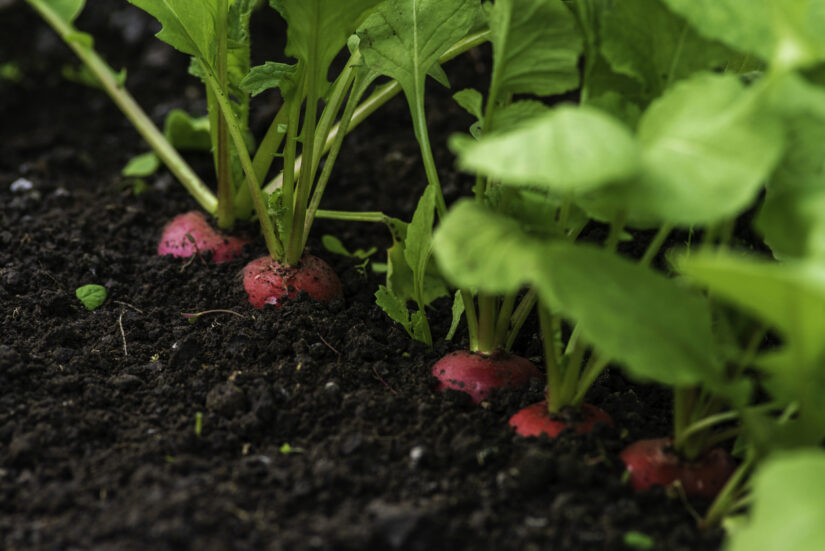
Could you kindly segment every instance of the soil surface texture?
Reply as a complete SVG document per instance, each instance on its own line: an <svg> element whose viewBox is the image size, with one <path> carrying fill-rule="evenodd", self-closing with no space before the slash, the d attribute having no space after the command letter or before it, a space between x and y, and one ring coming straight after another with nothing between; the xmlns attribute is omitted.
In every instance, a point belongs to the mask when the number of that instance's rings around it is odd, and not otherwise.
<svg viewBox="0 0 825 551"><path fill-rule="evenodd" d="M303 296L278 308L253 309L247 302L238 276L245 263L265 253L263 241L257 236L240 259L217 266L202 257L185 262L154 254L164 222L197 206L164 169L142 188L119 176L124 163L147 148L105 94L63 76L77 64L71 53L22 1L0 1L0 64L14 63L0 81L0 550L459 550L573 550L630 549L641 533L648 537L634 548L701 551L719 548L721 532L699 532L693 515L708 503L683 500L661 489L636 494L624 482L619 452L633 440L667 435L670 426L668 393L657 387L630 382L613 368L597 382L587 400L608 412L616 423L587 435L565 433L556 439L516 437L506 420L520 408L542 399L542 384L523 392L499 392L477 407L461 392L437 392L429 368L441 355L467 345L464 325L448 343L450 302L437 302L431 317L437 341L433 350L414 342L375 305L373 296L383 277L358 261L325 251L319 237L334 234L350 249L379 247L378 263L391 240L382 225L317 222L309 249L330 263L343 280L344 297L323 305ZM348 138L324 200L323 208L380 211L409 220L426 181L404 99L398 96ZM158 26L125 2L97 0L78 20L113 66L128 68L127 85L158 125L172 107L202 114L205 102L199 81L187 74L188 59L152 37ZM449 134L466 131L472 120L449 99L452 92L431 82L428 106L433 143L448 202L470 193L471 179L458 173L446 144ZM284 44L284 25L268 7L253 18L255 63L277 56ZM470 86L485 90L489 51L482 48L446 66L454 91ZM75 288L92 282L106 286L109 298L97 311L87 311L75 296ZM541 346L531 319L513 350L541 364ZM275 95L254 101L253 130L259 138L278 103ZM212 166L208 154L186 156L207 180Z"/></svg>

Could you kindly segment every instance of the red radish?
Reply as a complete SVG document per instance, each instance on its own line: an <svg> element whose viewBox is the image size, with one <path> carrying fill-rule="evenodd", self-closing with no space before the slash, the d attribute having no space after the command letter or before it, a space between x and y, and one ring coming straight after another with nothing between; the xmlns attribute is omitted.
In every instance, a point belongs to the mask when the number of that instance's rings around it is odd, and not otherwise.
<svg viewBox="0 0 825 551"><path fill-rule="evenodd" d="M197 211L192 211L177 216L165 226L158 248L158 255L172 255L176 257L189 257L202 252L211 251L214 262L220 263L235 259L241 255L242 248L249 241L236 237L227 236L212 228L202 213Z"/></svg>
<svg viewBox="0 0 825 551"><path fill-rule="evenodd" d="M712 499L717 495L736 468L733 460L727 452L720 448L711 449L693 461L686 461L679 457L672 448L672 438L657 438L637 441L626 448L619 454L630 474L630 481L634 489L638 491L646 490L653 486L668 486L678 479L687 495Z"/></svg>
<svg viewBox="0 0 825 551"><path fill-rule="evenodd" d="M559 435L563 430L570 428L580 434L592 431L596 423L604 423L613 427L613 422L610 416L604 411L590 404L583 404L576 414L581 417L576 418L569 416L565 417L564 413L551 416L546 400L523 408L509 419L509 425L515 429L516 433L522 436L539 436L543 434L553 438Z"/></svg>
<svg viewBox="0 0 825 551"><path fill-rule="evenodd" d="M265 304L280 305L283 300L295 297L301 291L305 291L315 300L328 302L337 296L343 295L341 282L330 266L322 260L306 253L299 264L293 267L285 266L269 256L258 258L247 265L243 271L243 283L251 304L258 309L263 308Z"/></svg>
<svg viewBox="0 0 825 551"><path fill-rule="evenodd" d="M478 403L489 395L491 389L520 387L527 385L530 379L541 379L541 374L534 364L525 358L505 352L500 351L489 354L460 350L448 354L433 365L431 372L439 381L438 390L449 389L462 391L470 395L473 402Z"/></svg>

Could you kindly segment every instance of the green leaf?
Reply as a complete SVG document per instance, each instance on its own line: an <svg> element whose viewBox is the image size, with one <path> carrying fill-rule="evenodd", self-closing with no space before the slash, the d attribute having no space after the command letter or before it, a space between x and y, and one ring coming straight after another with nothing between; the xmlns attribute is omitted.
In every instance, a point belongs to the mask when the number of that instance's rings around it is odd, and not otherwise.
<svg viewBox="0 0 825 551"><path fill-rule="evenodd" d="M825 59L825 36L820 30L825 27L825 4L817 0L663 0L669 7L689 20L699 32L709 38L721 41L736 49L759 56L762 60L774 64L777 68L790 69L812 65Z"/></svg>
<svg viewBox="0 0 825 551"><path fill-rule="evenodd" d="M554 300L558 309L568 317L578 322L584 338L607 356L622 363L633 377L673 386L683 386L697 384L722 385L723 366L714 353L710 308L705 299L657 272L624 259L606 250L559 241L548 248L542 270L534 282L545 302L552 305Z"/></svg>
<svg viewBox="0 0 825 551"><path fill-rule="evenodd" d="M214 59L217 46L215 23L215 18L217 7L217 0L205 0L194 2L190 0L129 0L129 2L153 16L161 23L162 29L156 36L173 47L184 53L191 55L214 67Z"/></svg>
<svg viewBox="0 0 825 551"><path fill-rule="evenodd" d="M85 0L40 0L45 4L51 8L57 15L67 23L72 24L84 8Z"/></svg>
<svg viewBox="0 0 825 551"><path fill-rule="evenodd" d="M539 269L540 257L545 247L542 242L525 234L517 220L494 212L473 200L465 199L456 203L442 220L433 237L433 253L440 269L446 279L456 287L478 289L487 293L501 295L513 292L530 282Z"/></svg>
<svg viewBox="0 0 825 551"><path fill-rule="evenodd" d="M825 525L822 521L825 516L825 452L819 448L809 448L781 454L771 458L762 465L753 476L753 503L748 524L733 534L726 543L725 551L769 551L780 549L799 551L819 551L825 538Z"/></svg>
<svg viewBox="0 0 825 551"><path fill-rule="evenodd" d="M693 254L679 259L676 265L679 271L710 289L717 296L760 318L771 326L777 328L787 343L795 352L799 361L807 365L815 363L825 351L825 341L822 337L825 332L825 264L813 261L787 261L778 263L727 254Z"/></svg>
<svg viewBox="0 0 825 551"><path fill-rule="evenodd" d="M628 207L632 217L689 226L714 223L735 216L752 203L784 151L784 133L779 120L766 111L758 109L754 91L746 90L735 76L702 74L677 84L644 113L639 126L638 137L643 149L643 176L629 188Z"/></svg>
<svg viewBox="0 0 825 551"><path fill-rule="evenodd" d="M501 95L524 93L545 96L562 93L576 88L579 83L578 59L582 52L582 41L575 18L561 0L496 0L489 14L489 23L493 48L493 67L491 89L495 101Z"/></svg>
<svg viewBox="0 0 825 551"><path fill-rule="evenodd" d="M457 104L479 120L483 120L483 98L481 93L477 90L471 88L461 90L453 95L453 98Z"/></svg>
<svg viewBox="0 0 825 551"><path fill-rule="evenodd" d="M585 107L561 106L511 132L486 137L476 143L463 143L453 140L450 144L459 155L459 167L501 180L504 184L543 188L562 195L585 193L609 183L629 178L638 172L640 157L638 148L631 134L622 124L596 109Z"/></svg>
<svg viewBox="0 0 825 551"><path fill-rule="evenodd" d="M732 53L721 44L707 40L697 33L686 20L672 12L658 0L622 0L604 14L602 21L602 53L616 72L632 77L645 85L648 93L655 97L659 95L674 82L688 77L697 72L724 67Z"/></svg>
<svg viewBox="0 0 825 551"><path fill-rule="evenodd" d="M412 324L410 320L410 315L405 302L389 289L381 284L375 294L376 304L394 321L402 325L409 335L413 338L412 328Z"/></svg>
<svg viewBox="0 0 825 551"><path fill-rule="evenodd" d="M295 83L293 77L296 71L295 65L267 61L264 65L253 67L240 83L240 87L245 91L254 97L264 91L276 87L280 88L283 96L287 96L294 87Z"/></svg>
<svg viewBox="0 0 825 551"><path fill-rule="evenodd" d="M535 285L544 304L551 309L578 323L584 338L606 356L623 364L634 377L677 386L705 383L722 383L722 364L714 354L710 310L706 300L653 270L625 260L607 251L565 242L536 240L522 232L517 221L497 214L472 201L462 201L444 218L434 237L434 253L445 276L456 285L496 294L512 293L527 284Z"/></svg>
<svg viewBox="0 0 825 551"><path fill-rule="evenodd" d="M136 156L130 159L121 171L121 175L124 177L141 178L150 176L156 172L160 166L160 160L154 152L148 152Z"/></svg>
<svg viewBox="0 0 825 551"><path fill-rule="evenodd" d="M425 78L439 58L453 43L460 39L468 32L479 9L478 3L472 0L386 0L372 13L358 30L361 51L366 65L378 73L398 80L411 105L423 99Z"/></svg>
<svg viewBox="0 0 825 551"><path fill-rule="evenodd" d="M208 151L211 147L211 141L208 116L198 117L193 117L181 109L173 109L167 115L164 124L164 136L177 150L191 150Z"/></svg>
<svg viewBox="0 0 825 551"><path fill-rule="evenodd" d="M96 284L87 284L76 289L75 293L77 297L89 311L93 311L104 303L107 297L107 292L104 286Z"/></svg>
<svg viewBox="0 0 825 551"><path fill-rule="evenodd" d="M550 112L550 108L542 102L534 100L519 100L501 107L494 110L492 117L492 130L487 134L504 133L523 127L534 120Z"/></svg>
<svg viewBox="0 0 825 551"><path fill-rule="evenodd" d="M451 320L451 324L447 334L444 339L450 341L455 334L461 319L465 310L465 306L461 292L460 290L455 292L455 293L451 310L452 315Z"/></svg>
<svg viewBox="0 0 825 551"><path fill-rule="evenodd" d="M321 96L326 83L327 70L336 55L346 45L347 40L371 9L375 7L382 0L269 0L272 7L279 11L287 23L287 39L286 54L305 63L308 71L315 71L318 86L317 95Z"/></svg>

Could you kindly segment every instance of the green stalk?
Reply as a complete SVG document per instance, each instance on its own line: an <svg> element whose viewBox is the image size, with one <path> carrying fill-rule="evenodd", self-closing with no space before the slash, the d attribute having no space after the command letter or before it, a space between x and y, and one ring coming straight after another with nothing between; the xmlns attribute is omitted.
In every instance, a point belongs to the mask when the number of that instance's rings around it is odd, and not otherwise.
<svg viewBox="0 0 825 551"><path fill-rule="evenodd" d="M347 127L347 132L351 132L379 108L402 91L400 84L396 80L379 87L362 103L356 109ZM439 63L444 63L489 40L490 30L484 30L469 35L451 46L439 59ZM332 127L327 135L322 151L325 152L329 150L336 135L340 130L340 124ZM282 173L265 186L265 191L270 193L281 186L284 177ZM300 168L301 158L292 161L296 163L295 170Z"/></svg>
<svg viewBox="0 0 825 551"><path fill-rule="evenodd" d="M601 357L594 350L579 379L575 395L572 400L572 406L579 407L584 400L589 389L598 377L609 364L609 359L605 357Z"/></svg>
<svg viewBox="0 0 825 551"><path fill-rule="evenodd" d="M215 95L218 104L226 122L229 133L233 141L247 181L257 216L266 242L267 248L272 258L282 262L284 254L284 247L275 230L267 210L259 183L256 178L254 168L239 125L231 106L229 98L224 94L216 77L208 67L201 63L207 84Z"/></svg>
<svg viewBox="0 0 825 551"><path fill-rule="evenodd" d="M548 396L547 401L549 413L557 413L564 404L559 402L558 395L554 390L561 387L562 373L558 361L558 354L555 344L555 337L553 329L553 324L551 315L544 305L539 304L538 309L539 315L540 329L544 350L546 369Z"/></svg>
<svg viewBox="0 0 825 551"><path fill-rule="evenodd" d="M213 155L216 170L218 203L217 222L219 227L225 229L231 228L234 224L235 213L233 203L233 188L231 178L231 169L229 140L226 122L219 113L210 113L210 118L215 126L214 144L215 148ZM225 94L228 90L227 59L227 36L228 0L219 0L217 4L217 13L216 28L218 41L216 59L216 70L219 83ZM214 101L209 101L211 111L215 111L216 107Z"/></svg>
<svg viewBox="0 0 825 551"><path fill-rule="evenodd" d="M712 503L705 516L700 523L700 528L704 529L715 526L728 514L739 500L743 487L743 483L755 462L755 454L749 453L745 461L739 466Z"/></svg>
<svg viewBox="0 0 825 551"><path fill-rule="evenodd" d="M654 238L648 246L643 256L639 262L640 266L649 266L652 261L656 256L672 230L672 225L668 224L665 224L659 228Z"/></svg>
<svg viewBox="0 0 825 551"><path fill-rule="evenodd" d="M429 184L434 187L436 194L436 210L440 219L446 215L447 209L438 174L429 138L424 107L423 93L418 96L418 100L409 102L412 115L415 134L418 140L423 161L427 180Z"/></svg>
<svg viewBox="0 0 825 551"><path fill-rule="evenodd" d="M286 264L290 266L298 265L303 254L304 232L307 205L314 180L315 172L318 163L315 157L315 135L316 129L318 100L316 70L311 62L306 69L306 83L307 97L304 110L304 119L302 129L302 154L303 162L295 189L295 196L293 202L293 212L286 250ZM310 53L309 58L314 60L314 55Z"/></svg>
<svg viewBox="0 0 825 551"><path fill-rule="evenodd" d="M105 91L162 161L206 212L212 215L216 214L218 206L217 198L205 185L167 140L129 93L115 80L112 70L95 51L72 37L77 34L77 30L63 20L48 3L41 0L26 0L60 36L95 76Z"/></svg>
<svg viewBox="0 0 825 551"><path fill-rule="evenodd" d="M511 328L504 346L505 351L510 350L521 328L525 322L530 312L537 302L537 291L532 287L524 296L512 315L510 319L510 324Z"/></svg>
<svg viewBox="0 0 825 551"><path fill-rule="evenodd" d="M253 158L253 166L255 170L256 177L260 183L265 179L277 152L286 134L281 128L287 123L288 117L288 109L289 103L285 102L278 111L272 121Z"/></svg>
<svg viewBox="0 0 825 551"><path fill-rule="evenodd" d="M516 293L510 293L504 297L499 310L495 331L495 340L496 346L501 346L507 340L508 334L508 330L510 327L511 319L516 303Z"/></svg>
<svg viewBox="0 0 825 551"><path fill-rule="evenodd" d="M495 338L496 332L497 298L491 295L483 293L479 293L477 298L478 304L478 341L476 351L486 354L493 352L497 347L497 343Z"/></svg>
<svg viewBox="0 0 825 551"><path fill-rule="evenodd" d="M469 348L472 350L478 350L479 346L478 342L479 324L473 296L471 291L467 289L460 289L460 291L465 310L465 318L467 321L469 337Z"/></svg>

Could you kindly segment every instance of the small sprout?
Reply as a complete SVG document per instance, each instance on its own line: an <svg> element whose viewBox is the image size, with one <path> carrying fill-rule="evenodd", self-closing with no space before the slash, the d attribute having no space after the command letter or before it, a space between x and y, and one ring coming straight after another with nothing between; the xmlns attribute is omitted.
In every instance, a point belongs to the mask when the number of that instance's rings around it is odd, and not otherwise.
<svg viewBox="0 0 825 551"><path fill-rule="evenodd" d="M197 437L201 437L202 433L203 425L203 415L200 411L195 413L195 425L194 432Z"/></svg>
<svg viewBox="0 0 825 551"><path fill-rule="evenodd" d="M625 546L644 550L653 549L655 545L653 538L641 532L635 531L629 531L624 534L623 541Z"/></svg>
<svg viewBox="0 0 825 551"><path fill-rule="evenodd" d="M279 449L280 453L286 455L286 454L301 453L305 453L305 449L297 447L292 447L289 443L285 443Z"/></svg>
<svg viewBox="0 0 825 551"><path fill-rule="evenodd" d="M103 286L96 284L87 284L76 289L76 295L77 297L89 311L93 311L104 303L107 297L107 291Z"/></svg>

